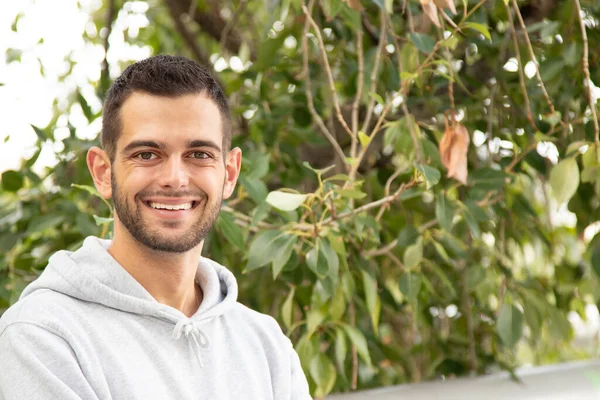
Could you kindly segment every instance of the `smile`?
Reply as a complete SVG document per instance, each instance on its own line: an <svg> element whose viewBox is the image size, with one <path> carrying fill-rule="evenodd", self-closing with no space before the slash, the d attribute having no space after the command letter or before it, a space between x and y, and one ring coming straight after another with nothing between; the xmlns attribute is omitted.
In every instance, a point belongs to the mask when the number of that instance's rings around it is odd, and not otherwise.
<svg viewBox="0 0 600 400"><path fill-rule="evenodd" d="M198 203L197 201L193 201L185 203L177 204L166 204L158 202L150 201L145 202L150 208L158 210L164 210L177 211L188 210L194 208Z"/></svg>

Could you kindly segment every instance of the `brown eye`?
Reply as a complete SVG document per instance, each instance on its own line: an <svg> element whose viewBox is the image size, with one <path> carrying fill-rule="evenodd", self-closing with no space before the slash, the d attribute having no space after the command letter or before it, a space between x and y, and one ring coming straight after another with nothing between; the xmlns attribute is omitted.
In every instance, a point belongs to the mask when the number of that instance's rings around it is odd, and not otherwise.
<svg viewBox="0 0 600 400"><path fill-rule="evenodd" d="M144 160L149 160L153 159L154 153L150 152L141 152L143 153L139 153L136 157L141 159Z"/></svg>

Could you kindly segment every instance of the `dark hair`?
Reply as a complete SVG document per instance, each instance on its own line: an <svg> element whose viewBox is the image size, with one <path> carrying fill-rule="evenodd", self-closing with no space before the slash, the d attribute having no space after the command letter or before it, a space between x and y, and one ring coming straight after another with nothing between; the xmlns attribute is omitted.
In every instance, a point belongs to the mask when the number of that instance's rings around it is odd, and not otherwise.
<svg viewBox="0 0 600 400"><path fill-rule="evenodd" d="M116 79L108 92L104 103L101 139L102 146L114 162L117 141L120 134L121 126L119 115L121 108L125 101L132 93L139 92L172 98L190 94L198 94L202 93L215 102L220 111L223 125L223 152L228 151L231 144L231 123L228 102L222 89L207 69L194 61L181 56L158 55L137 62L127 67L120 77Z"/></svg>

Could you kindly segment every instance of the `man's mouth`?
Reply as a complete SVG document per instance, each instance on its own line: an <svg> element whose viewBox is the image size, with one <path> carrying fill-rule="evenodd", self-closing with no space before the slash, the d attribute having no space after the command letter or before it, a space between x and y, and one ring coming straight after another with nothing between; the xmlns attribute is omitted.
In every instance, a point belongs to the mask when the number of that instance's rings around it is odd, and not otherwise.
<svg viewBox="0 0 600 400"><path fill-rule="evenodd" d="M151 208L158 210L163 210L176 211L193 209L198 205L198 201L194 201L178 204L166 204L158 202L151 201L147 201L146 204Z"/></svg>

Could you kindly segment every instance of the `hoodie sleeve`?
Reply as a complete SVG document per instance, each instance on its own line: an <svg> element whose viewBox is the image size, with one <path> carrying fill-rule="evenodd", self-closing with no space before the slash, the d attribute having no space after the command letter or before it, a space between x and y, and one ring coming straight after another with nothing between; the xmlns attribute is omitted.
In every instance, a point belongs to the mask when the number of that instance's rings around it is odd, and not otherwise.
<svg viewBox="0 0 600 400"><path fill-rule="evenodd" d="M98 398L83 375L75 354L69 344L59 336L31 323L15 323L7 327L0 335L0 400L38 399L43 400L57 399L72 400L81 399L90 400Z"/></svg>
<svg viewBox="0 0 600 400"><path fill-rule="evenodd" d="M290 353L291 375L291 385L292 400L312 400L310 395L308 383L305 375L302 369L299 357L295 350L290 341Z"/></svg>

